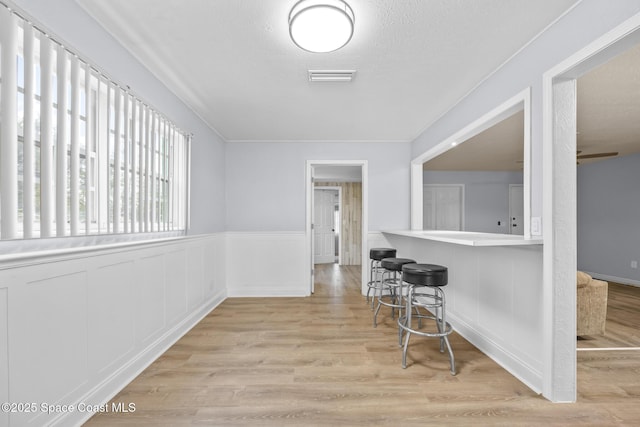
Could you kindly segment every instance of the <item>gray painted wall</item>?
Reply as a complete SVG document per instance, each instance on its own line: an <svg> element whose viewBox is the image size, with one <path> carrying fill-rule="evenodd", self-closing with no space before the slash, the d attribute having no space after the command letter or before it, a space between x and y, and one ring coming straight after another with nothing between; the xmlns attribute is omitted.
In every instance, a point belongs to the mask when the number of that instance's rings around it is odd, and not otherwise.
<svg viewBox="0 0 640 427"><path fill-rule="evenodd" d="M305 177L307 160L368 160L369 231L409 228L409 181L410 143L404 143L243 143L227 143L226 158L227 169L226 228L230 231L305 231Z"/></svg>
<svg viewBox="0 0 640 427"><path fill-rule="evenodd" d="M115 81L124 85L129 85L134 93L159 110L183 129L193 133L192 152L191 220L190 235L222 231L224 226L224 183L225 179L224 144L217 134L213 131L147 69L143 66L121 45L107 33L73 0L15 0L15 4L42 24L55 38L64 43L81 56L99 67Z"/></svg>
<svg viewBox="0 0 640 427"><path fill-rule="evenodd" d="M542 122L542 77L545 72L630 17L640 12L640 0L628 0L607 1L599 0L583 0L566 15L537 38L481 84L453 108L425 130L412 144L412 159L418 156L526 88L531 86L532 112L531 123L532 137L531 194L532 216L542 217L543 202L542 185L543 180L542 159L542 139L543 135Z"/></svg>
<svg viewBox="0 0 640 427"><path fill-rule="evenodd" d="M423 184L464 184L465 230L470 231L509 234L509 184L523 184L522 172L484 171L423 171ZM502 225L497 225L500 220Z"/></svg>
<svg viewBox="0 0 640 427"><path fill-rule="evenodd" d="M592 164L579 166L577 171L578 185L577 201L578 251L578 268L586 271L630 280L630 283L640 283L640 269L631 269L631 261L640 261L640 153L620 158L604 160Z"/></svg>

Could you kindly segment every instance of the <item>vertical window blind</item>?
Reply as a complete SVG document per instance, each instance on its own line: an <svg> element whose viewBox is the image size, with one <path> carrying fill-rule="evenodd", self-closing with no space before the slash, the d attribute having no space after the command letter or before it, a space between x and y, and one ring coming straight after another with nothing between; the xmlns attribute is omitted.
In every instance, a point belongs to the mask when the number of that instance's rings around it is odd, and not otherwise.
<svg viewBox="0 0 640 427"><path fill-rule="evenodd" d="M160 113L102 74L94 67L27 21L0 3L0 240L11 239L185 230L188 226L190 137Z"/></svg>

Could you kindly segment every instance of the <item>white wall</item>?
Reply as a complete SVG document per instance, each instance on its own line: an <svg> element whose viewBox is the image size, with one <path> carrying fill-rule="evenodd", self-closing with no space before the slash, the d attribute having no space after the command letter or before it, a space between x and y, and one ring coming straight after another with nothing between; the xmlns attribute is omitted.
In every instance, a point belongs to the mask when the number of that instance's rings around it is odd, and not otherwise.
<svg viewBox="0 0 640 427"><path fill-rule="evenodd" d="M465 231L468 231L509 234L509 184L523 184L523 172L501 171L424 171L423 176L424 184L464 184L464 199ZM499 220L502 225L497 225Z"/></svg>
<svg viewBox="0 0 640 427"><path fill-rule="evenodd" d="M228 143L226 153L227 175L226 205L227 231L305 231L305 171L307 160L367 160L369 175L369 230L407 229L409 225L409 173L410 147L408 143Z"/></svg>
<svg viewBox="0 0 640 427"><path fill-rule="evenodd" d="M134 94L156 108L184 130L193 134L192 153L191 222L190 234L208 233L222 231L224 227L224 208L221 202L224 198L224 144L217 134L213 131L147 69L138 62L132 55L107 33L73 0L15 0L15 4L40 23L58 39L81 56L99 67L115 81L123 85L129 85Z"/></svg>
<svg viewBox="0 0 640 427"><path fill-rule="evenodd" d="M0 402L35 402L38 406L33 413L0 413L0 426L77 425L92 414L81 411L81 404L99 405L105 403L226 297L225 278L225 248L224 235L219 234L113 248L67 253L60 251L46 255L23 256L16 260L0 259L0 383ZM40 408L42 403L53 405L73 405L75 412L56 411L48 415Z"/></svg>
<svg viewBox="0 0 640 427"><path fill-rule="evenodd" d="M443 288L446 296L446 317L457 332L534 390L541 393L543 386L544 354L541 342L543 338L542 293L542 245L510 247L470 246L438 242L422 239L384 234L390 245L398 249L398 255L430 263L447 266L449 274L448 285ZM460 364L459 369L465 370L464 365ZM437 346L437 339L431 344ZM453 347L454 356L457 350Z"/></svg>
<svg viewBox="0 0 640 427"><path fill-rule="evenodd" d="M580 165L577 170L578 185L577 183L578 268L587 271L607 280L640 285L640 269L631 267L631 261L640 262L640 177L640 153L619 158L603 160L592 164Z"/></svg>
<svg viewBox="0 0 640 427"><path fill-rule="evenodd" d="M446 114L426 129L412 144L412 157L418 156L513 96L528 87L532 88L532 138L531 142L532 156L531 172L532 216L542 217L543 202L542 185L543 174L542 155L542 77L543 73L617 25L640 11L640 0L621 0L612 2L599 0L582 0L576 7L488 78Z"/></svg>

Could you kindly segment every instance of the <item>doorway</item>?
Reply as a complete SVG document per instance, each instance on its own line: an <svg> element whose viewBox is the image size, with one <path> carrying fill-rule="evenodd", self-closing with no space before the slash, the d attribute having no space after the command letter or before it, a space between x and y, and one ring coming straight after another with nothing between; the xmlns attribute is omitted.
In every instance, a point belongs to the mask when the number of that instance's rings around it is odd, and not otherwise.
<svg viewBox="0 0 640 427"><path fill-rule="evenodd" d="M368 259L368 248L367 237L368 233L367 190L367 160L320 160L316 161L308 160L307 164L306 183L307 194L306 207L306 220L307 254L309 277L309 285L312 294L315 290L314 285L316 238L314 231L315 226L315 187L340 187L340 201L339 209L340 217L338 245L338 263L342 265L360 265L360 284L361 292L365 292L367 276L366 266ZM328 208L325 215L329 215Z"/></svg>
<svg viewBox="0 0 640 427"><path fill-rule="evenodd" d="M577 167L576 163L577 143L577 97L576 82L578 78L636 45L640 42L640 13L628 20L547 72L543 77L543 162L549 173L544 173L543 190L545 197L543 221L544 225L544 276L545 310L543 314L546 324L545 330L550 331L545 337L543 345L554 350L546 352L553 355L548 362L551 367L561 367L561 374L545 378L546 393L554 400L575 401L577 389L576 372L577 359L576 342L576 322L577 216Z"/></svg>

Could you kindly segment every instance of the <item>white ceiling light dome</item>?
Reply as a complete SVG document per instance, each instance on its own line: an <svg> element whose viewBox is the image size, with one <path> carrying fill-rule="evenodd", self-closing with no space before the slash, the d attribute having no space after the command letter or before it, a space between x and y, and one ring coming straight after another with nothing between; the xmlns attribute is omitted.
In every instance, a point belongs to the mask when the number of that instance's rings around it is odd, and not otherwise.
<svg viewBox="0 0 640 427"><path fill-rule="evenodd" d="M316 53L325 53L338 50L349 42L353 35L355 18L352 8L343 0L301 0L294 5L289 15L289 29L290 35L295 44L304 50Z"/></svg>

